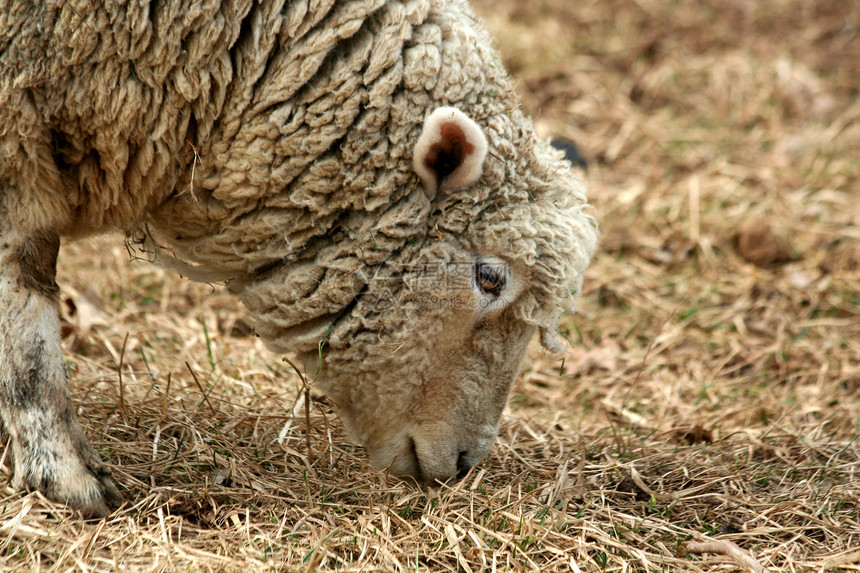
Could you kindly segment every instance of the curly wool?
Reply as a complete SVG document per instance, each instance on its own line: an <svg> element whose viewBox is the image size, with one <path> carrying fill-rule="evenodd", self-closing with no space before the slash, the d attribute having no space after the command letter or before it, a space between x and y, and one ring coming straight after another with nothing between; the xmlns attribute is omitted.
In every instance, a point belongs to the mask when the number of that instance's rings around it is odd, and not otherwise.
<svg viewBox="0 0 860 573"><path fill-rule="evenodd" d="M258 331L276 351L315 352L324 339L340 364L361 363L366 370L393 358L383 343L396 337L415 316L389 310L380 302L400 300L409 288L404 276L417 265L449 264L453 245L477 253L498 253L529 268L531 288L517 300L517 317L542 329L543 344L554 346L550 333L572 291L577 291L595 247L598 230L586 204L584 186L558 155L538 139L518 109L516 98L486 34L463 1L450 0L265 1L261 3L177 0L152 7L146 1L113 4L79 1L47 6L12 0L0 10L0 29L7 29L0 46L0 178L11 182L12 193L0 207L27 228L58 228L68 235L86 235L112 227L146 235L146 243L163 263L197 279L227 281L258 320ZM411 166L413 149L426 114L445 104L463 110L486 131L490 149L481 180L473 187L427 199ZM401 358L415 361L421 346ZM44 204L40 213L20 205ZM422 318L432 330L432 312Z"/></svg>

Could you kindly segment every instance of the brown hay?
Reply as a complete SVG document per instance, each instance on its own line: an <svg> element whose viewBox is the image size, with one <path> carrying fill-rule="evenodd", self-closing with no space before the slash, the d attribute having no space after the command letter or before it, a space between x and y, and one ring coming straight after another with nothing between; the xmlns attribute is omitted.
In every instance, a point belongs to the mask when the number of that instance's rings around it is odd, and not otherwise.
<svg viewBox="0 0 860 573"><path fill-rule="evenodd" d="M117 237L66 246L61 256L66 347L73 390L95 445L110 463L129 503L101 522L87 522L36 494L0 490L0 570L163 571L401 571L695 571L738 570L729 556L689 548L734 547L769 571L860 571L860 442L860 257L857 246L860 235L860 138L858 4L841 0L603 2L481 0L477 7L487 16L530 110L546 132L575 140L591 160L587 176L603 227L603 249L587 278L579 314L566 320L573 346L562 358L531 351L490 458L461 481L425 490L370 468L324 401L313 401L306 425L302 384L291 367L263 349L234 300L216 288L189 283L130 257ZM757 219L790 246L790 256L750 263L738 249L738 230ZM3 479L9 483L9 451L3 451Z"/></svg>

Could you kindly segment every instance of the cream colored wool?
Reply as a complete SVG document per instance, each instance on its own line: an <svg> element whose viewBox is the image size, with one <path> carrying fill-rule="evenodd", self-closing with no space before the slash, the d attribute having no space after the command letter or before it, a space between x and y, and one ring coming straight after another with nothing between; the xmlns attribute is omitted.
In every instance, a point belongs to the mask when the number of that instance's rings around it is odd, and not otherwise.
<svg viewBox="0 0 860 573"><path fill-rule="evenodd" d="M305 354L309 373L323 368L318 384L338 403L353 431L365 442L386 434L383 427L363 428L356 418L391 416L392 426L408 415L433 424L427 408L404 406L428 369L444 377L439 358L451 336L450 310L409 305L416 269L471 261L467 256L498 256L520 271L526 286L509 308L520 329L509 334L517 364L526 340L538 328L544 345L557 350L553 335L560 312L579 288L597 240L597 226L586 203L584 185L555 151L535 136L484 29L460 0L251 1L171 0L152 5L146 1L33 3L29 0L1 0L0 11L0 153L0 213L25 233L51 228L73 238L115 228L141 237L162 263L198 280L225 281L257 318L257 331L275 351ZM461 109L483 129L490 148L478 183L428 198L411 163L424 118L440 105ZM502 334L488 333L474 343L492 355L509 352L491 345ZM517 369L501 372L471 372L472 378L513 379ZM466 363L449 372L453 377L472 367Z"/></svg>

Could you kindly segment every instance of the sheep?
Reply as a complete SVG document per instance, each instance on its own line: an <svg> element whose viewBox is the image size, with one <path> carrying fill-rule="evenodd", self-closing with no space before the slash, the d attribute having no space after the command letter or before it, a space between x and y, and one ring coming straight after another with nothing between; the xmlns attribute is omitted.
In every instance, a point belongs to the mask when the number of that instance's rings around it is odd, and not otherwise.
<svg viewBox="0 0 860 573"><path fill-rule="evenodd" d="M581 287L583 274L595 250L598 229L581 180L561 154L535 135L487 34L464 0L277 0L67 1L0 0L0 414L14 454L14 485L44 494L89 516L103 515L123 499L108 469L84 435L68 390L59 333L56 264L61 241L117 230L140 243L155 261L192 279L220 283L243 302L269 349L299 357L316 376L315 387L334 402L348 432L365 446L371 464L427 483L460 475L484 459L493 444L504 405L529 341L536 333L549 351L562 348L554 335L560 314Z"/></svg>

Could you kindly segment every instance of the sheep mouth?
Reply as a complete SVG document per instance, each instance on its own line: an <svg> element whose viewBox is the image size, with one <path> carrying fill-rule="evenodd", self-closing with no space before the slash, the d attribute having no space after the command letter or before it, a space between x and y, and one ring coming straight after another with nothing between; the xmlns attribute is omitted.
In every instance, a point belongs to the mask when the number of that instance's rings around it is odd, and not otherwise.
<svg viewBox="0 0 860 573"><path fill-rule="evenodd" d="M410 436L407 443L403 447L399 453L392 458L384 469L378 466L383 471L404 480L409 481L420 486L425 486L433 484L435 480L428 479L422 467L415 440Z"/></svg>
<svg viewBox="0 0 860 573"><path fill-rule="evenodd" d="M405 462L401 467L405 469L398 473L405 478L410 478L416 481L419 485L428 486L438 485L444 483L449 483L460 480L467 475L472 466L468 461L468 456L466 451L459 452L457 462L457 472L447 477L433 476L427 473L423 468L414 438L410 437L407 448L405 448L406 455L404 461ZM393 465L398 461L395 457Z"/></svg>
<svg viewBox="0 0 860 573"><path fill-rule="evenodd" d="M419 456L414 438L410 437L409 440L409 446L408 451L412 458L413 466L414 469L413 476L419 483L428 483L429 480L426 477L421 465L421 461Z"/></svg>

